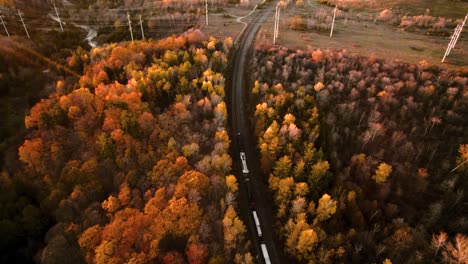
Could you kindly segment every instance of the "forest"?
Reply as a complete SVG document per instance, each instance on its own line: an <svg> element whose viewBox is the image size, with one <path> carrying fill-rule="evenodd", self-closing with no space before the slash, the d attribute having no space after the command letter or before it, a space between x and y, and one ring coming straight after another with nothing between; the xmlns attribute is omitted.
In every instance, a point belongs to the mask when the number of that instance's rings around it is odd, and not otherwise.
<svg viewBox="0 0 468 264"><path fill-rule="evenodd" d="M284 244L284 249L291 262L307 263L467 263L468 257L467 186L468 134L468 73L451 71L431 65L424 61L417 64L381 60L374 57L364 57L341 50L290 50L286 48L261 45L256 47L252 73L251 94L249 99L250 117L256 135L262 170L268 177L268 184L275 201L277 232Z"/></svg>
<svg viewBox="0 0 468 264"><path fill-rule="evenodd" d="M26 128L24 139L5 167L1 174L0 236L2 263L62 263L65 259L71 263L224 263L229 260L238 263L253 263L246 243L245 226L235 212L237 185L235 177L230 174L232 163L229 153L230 139L226 129L225 76L228 53L232 45L232 40L219 41L195 29L183 34L156 41L110 44L88 51L81 49L74 51L67 62L68 72L56 81L49 95L32 106L24 121Z"/></svg>
<svg viewBox="0 0 468 264"><path fill-rule="evenodd" d="M437 67L423 60L415 64L360 55L346 50L294 49L262 43L254 47L244 75L248 93L244 107L257 152L248 154L249 175L233 175L237 171L233 144L247 152L250 135L239 134L233 141L231 118L231 84L238 45L230 37L223 40L204 34L204 15L209 5L211 27L218 18L240 20L231 10L238 8L247 14L256 2L233 0L163 0L74 0L56 2L65 24L63 33L50 15L52 1L0 0L0 8L12 37L0 37L0 118L2 122L0 133L0 263L150 263L179 264L263 263L260 246L275 247L275 256L289 263L468 263L468 182L468 73L465 67ZM337 9L337 19L391 26L397 32L409 32L436 37L449 37L460 20L430 13L408 13L396 8L362 13L347 12L345 6ZM322 9L297 14L285 8L281 25L293 30L328 33L333 14ZM266 193L257 192L273 204L273 215L248 193L263 180L268 189ZM87 25L96 31L97 48L91 48L85 39ZM26 24L31 27L31 39L26 39L23 24L18 21L18 9L23 10ZM268 11L270 1L258 6L258 15ZM260 23L253 14L242 23ZM296 10L312 2L295 1ZM252 216L255 209L261 222L257 227ZM270 222L274 223L273 240L269 241ZM220 31L228 31L228 24L219 22ZM130 36L127 10L134 27ZM333 1L316 1L334 7ZM269 32L259 29L265 40ZM349 42L350 50L359 47Z"/></svg>

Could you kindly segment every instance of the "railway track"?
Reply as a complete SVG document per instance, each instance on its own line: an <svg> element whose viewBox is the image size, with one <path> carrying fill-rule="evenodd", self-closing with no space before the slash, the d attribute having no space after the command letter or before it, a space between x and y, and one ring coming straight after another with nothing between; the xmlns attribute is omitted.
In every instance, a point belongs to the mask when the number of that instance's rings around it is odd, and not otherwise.
<svg viewBox="0 0 468 264"><path fill-rule="evenodd" d="M235 170L238 180L240 189L239 202L242 217L248 228L255 256L258 263L283 263L281 253L276 249L275 242L274 230L272 226L273 222L272 204L266 195L268 192L268 187L260 177L259 168L259 159L255 154L254 136L250 134L249 125L244 110L245 85L247 80L245 79L248 62L248 54L255 40L256 35L260 27L273 12L276 2L276 0L263 5L263 8L255 10L252 15L252 19L245 29L237 39L238 49L235 59L232 80L231 112L230 114L232 125L232 135L236 135L233 145Z"/></svg>

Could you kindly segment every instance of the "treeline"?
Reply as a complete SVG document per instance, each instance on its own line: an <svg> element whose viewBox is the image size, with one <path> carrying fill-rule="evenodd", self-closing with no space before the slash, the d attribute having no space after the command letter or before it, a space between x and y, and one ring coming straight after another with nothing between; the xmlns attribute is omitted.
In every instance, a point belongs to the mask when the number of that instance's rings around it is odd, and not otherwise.
<svg viewBox="0 0 468 264"><path fill-rule="evenodd" d="M11 177L7 175L21 174L18 169L20 165L18 159L18 146L21 145L27 132L24 123L24 119L29 109L42 98L46 97L55 90L54 80L58 78L66 78L76 82L79 79L60 65L66 64L67 58L71 56L76 47L83 44L80 36L73 36L69 34L61 35L53 31L37 37L35 42L26 40L13 36L12 38L0 37L0 99L2 103L0 107L0 117L2 124L0 131L0 165L2 169L1 175L0 214L0 233L2 238L0 244L0 263L11 263L10 256L14 256L16 263L27 263L32 260L34 249L41 245L35 242L42 240L44 229L48 224L48 218L41 214L34 193L29 189L16 177ZM21 248L22 253L15 252Z"/></svg>
<svg viewBox="0 0 468 264"><path fill-rule="evenodd" d="M285 244L285 251L299 263L328 263L343 262L364 263L390 261L397 263L424 263L430 260L466 263L468 248L465 192L468 187L464 178L467 174L468 146L468 121L465 117L468 111L468 73L455 72L428 65L425 61L415 65L394 61L385 61L370 57L362 57L342 51L293 51L283 48L257 47L254 66L252 100L258 101L253 117L264 174L269 174L269 185L276 199L278 231Z"/></svg>
<svg viewBox="0 0 468 264"><path fill-rule="evenodd" d="M261 167L264 173L269 175L269 186L274 195L275 204L277 209L278 233L284 242L285 252L299 262L304 263L315 261L325 261L319 255L326 255L329 262L343 260L344 249L341 247L331 248L324 242L333 239L334 230L326 230L328 221L337 212L337 202L335 197L327 193L333 178L330 171L330 165L317 141L320 136L320 119L315 97L300 79L296 82L283 81L283 77L289 80L287 75L279 78L274 73L281 75L291 66L283 61L265 61L265 55L273 55L277 50L266 52L258 49L256 55L258 59L253 67L259 69L253 73L256 81L252 90L254 101L259 101L255 108L253 119L256 134L258 138L258 146L261 156ZM279 53L278 59L285 54Z"/></svg>
<svg viewBox="0 0 468 264"><path fill-rule="evenodd" d="M420 32L432 35L443 35L448 36L453 33L453 29L459 24L462 24L463 19L459 19L455 20L449 18L441 17L442 16L436 17L432 16L427 12L426 14L415 16L411 16L395 14L390 10L386 9L378 14L377 20L382 21L395 26L399 26L402 30Z"/></svg>
<svg viewBox="0 0 468 264"><path fill-rule="evenodd" d="M162 8L166 10L174 8L180 9L181 8L188 8L193 9L194 6L201 6L205 4L205 0L167 0L163 1L147 0L86 0L72 0L73 3L83 8L123 8L133 8L142 7L149 8L147 7L156 8ZM232 4L239 3L239 0L214 0L212 3L210 0L210 4L221 5Z"/></svg>
<svg viewBox="0 0 468 264"><path fill-rule="evenodd" d="M226 110L223 72L227 63L226 55L233 43L230 39L220 42L196 30L155 42L130 42L108 45L91 51L77 50L69 60L69 67L82 75L78 82L67 79L57 81L55 92L35 105L24 121L29 132L17 153L22 165L12 173L2 173L2 219L0 223L2 245L10 242L5 234L15 238L17 229L30 228L39 233L34 237L26 237L35 247L17 242L2 259L10 262L27 253L39 263L60 263L66 260L70 263L223 263L252 261L245 239L245 227L234 209L237 184L234 177L229 175L232 163L228 152L230 141L226 128ZM16 192L15 183L34 195L32 205L22 210L13 211L14 206L25 202ZM33 248L43 247L34 255ZM47 229L42 247L41 239ZM23 215L23 222L15 220Z"/></svg>
<svg viewBox="0 0 468 264"><path fill-rule="evenodd" d="M60 76L71 76L60 65L66 64L67 60L80 45L86 46L87 44L82 41L80 36L69 34L61 35L57 32L52 31L47 34L42 36L38 35L35 42L30 41L17 37L8 38L6 37L0 37L0 86L0 99L2 103L0 107L0 117L3 122L0 132L0 156L5 157L3 154L5 150L15 145L17 140L21 140L18 136L24 129L24 120L25 114L40 98L47 97L54 88L52 84L54 80ZM3 164L4 159L1 159L0 164Z"/></svg>
<svg viewBox="0 0 468 264"><path fill-rule="evenodd" d="M431 16L428 10L423 14L414 16L408 15L401 10L392 11L391 9L386 9L380 12L370 11L372 12L361 12L353 13L345 3L343 7L339 3L336 15L336 20L344 20L343 24L353 23L353 21L375 23L383 23L394 26L399 28L399 31L405 31L418 33L427 35L448 36L452 34L455 27L463 22L463 17L456 19L449 18L441 16ZM318 31L330 31L333 18L333 9L324 9L322 8L313 10L305 14L303 11L304 1L296 1L296 7L292 7L294 11L300 14L288 18L286 23L290 29L301 31L311 30ZM335 3L331 3L326 1L320 0L319 3L325 4L335 8Z"/></svg>
<svg viewBox="0 0 468 264"><path fill-rule="evenodd" d="M18 14L18 8L21 12L24 21L32 40L37 42L43 37L61 30L58 22L54 21L56 16L53 4L57 7L57 11L61 19L64 32L58 41L62 42L68 38L75 37L85 38L88 30L83 30L83 26L96 30L96 42L101 43L111 43L131 40L128 24L127 12L129 12L133 27L133 34L135 39L142 39L139 17L141 15L145 38L161 39L175 34L179 34L200 24L205 14L205 0L185 1L177 0L173 1L135 0L82 0L58 1L44 0L24 1L16 0L0 2L0 12L10 35L27 36ZM218 0L210 1L209 12L220 12L228 5L238 4L239 0ZM1 35L7 35L1 24Z"/></svg>

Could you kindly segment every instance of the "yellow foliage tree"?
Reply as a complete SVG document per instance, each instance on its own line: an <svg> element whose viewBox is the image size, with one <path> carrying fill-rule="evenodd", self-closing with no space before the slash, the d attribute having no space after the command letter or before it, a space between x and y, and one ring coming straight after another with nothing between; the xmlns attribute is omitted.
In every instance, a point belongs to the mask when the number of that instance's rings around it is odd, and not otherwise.
<svg viewBox="0 0 468 264"><path fill-rule="evenodd" d="M226 176L226 185L228 189L232 192L237 192L238 188L238 186L236 178L234 175L230 175Z"/></svg>
<svg viewBox="0 0 468 264"><path fill-rule="evenodd" d="M328 171L330 166L329 165L328 161L320 161L318 162L312 166L312 171L311 176L314 181L318 181L321 177L325 176L325 175Z"/></svg>
<svg viewBox="0 0 468 264"><path fill-rule="evenodd" d="M290 176L289 174L290 174L292 167L292 162L288 156L284 156L278 160L275 165L274 172L275 175L281 178L284 178Z"/></svg>
<svg viewBox="0 0 468 264"><path fill-rule="evenodd" d="M253 88L252 89L252 93L254 94L258 94L259 92L259 86L260 88L258 80L256 80Z"/></svg>
<svg viewBox="0 0 468 264"><path fill-rule="evenodd" d="M286 249L285 247L286 252L287 252L292 255L297 255L298 248L297 248L301 233L305 230L311 229L306 219L306 215L305 213L301 213L296 216L296 219L289 219L288 223L287 223L285 228L286 230Z"/></svg>
<svg viewBox="0 0 468 264"><path fill-rule="evenodd" d="M309 192L309 188L306 182L300 182L295 184L295 189L294 194L295 196L299 196L301 197L307 195Z"/></svg>
<svg viewBox="0 0 468 264"><path fill-rule="evenodd" d="M296 119L294 115L289 113L285 115L283 120L283 124L288 125L292 124L294 123Z"/></svg>
<svg viewBox="0 0 468 264"><path fill-rule="evenodd" d="M246 228L242 221L238 217L236 212L232 206L229 206L226 211L223 221L222 220L224 231L224 244L225 250L230 251L234 249L239 245L240 245L246 231Z"/></svg>
<svg viewBox="0 0 468 264"><path fill-rule="evenodd" d="M292 177L286 177L288 178L280 179L279 182L278 189L276 197L276 199L280 204L289 202L291 198L294 185L294 181Z"/></svg>
<svg viewBox="0 0 468 264"><path fill-rule="evenodd" d="M310 255L312 254L314 248L318 242L318 237L316 232L312 229L307 229L303 231L302 231L299 237L298 243L296 247L296 250L297 248L299 254L299 258L303 260L307 260L310 259Z"/></svg>
<svg viewBox="0 0 468 264"><path fill-rule="evenodd" d="M461 169L463 171L468 170L468 144L462 144L459 146L459 150L458 150L460 155L457 160L457 167Z"/></svg>
<svg viewBox="0 0 468 264"><path fill-rule="evenodd" d="M107 212L112 213L116 212L121 206L119 199L111 195L109 198L102 202L102 208L107 211Z"/></svg>
<svg viewBox="0 0 468 264"><path fill-rule="evenodd" d="M275 157L280 148L279 141L278 133L279 129L277 121L273 121L271 125L268 127L263 136L260 140L261 166L264 172L268 172Z"/></svg>
<svg viewBox="0 0 468 264"><path fill-rule="evenodd" d="M372 177L378 184L382 184L386 182L392 171L392 166L385 163L381 163L375 173Z"/></svg>
<svg viewBox="0 0 468 264"><path fill-rule="evenodd" d="M331 199L330 195L326 194L325 194L319 199L319 203L317 209L317 214L315 219L314 220L314 224L327 220L336 212L337 207L337 203L335 200Z"/></svg>

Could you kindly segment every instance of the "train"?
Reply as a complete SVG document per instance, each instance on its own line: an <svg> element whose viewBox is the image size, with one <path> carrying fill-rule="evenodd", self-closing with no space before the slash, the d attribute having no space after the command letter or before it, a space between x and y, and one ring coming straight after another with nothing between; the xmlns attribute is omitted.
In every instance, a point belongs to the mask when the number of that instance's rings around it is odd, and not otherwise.
<svg viewBox="0 0 468 264"><path fill-rule="evenodd" d="M261 247L263 257L266 264L271 264L270 258L268 252L266 245L263 241L260 245Z"/></svg>
<svg viewBox="0 0 468 264"><path fill-rule="evenodd" d="M254 210L253 209L252 213L256 227L257 231L257 234L259 238L262 238L262 232L258 216L257 217L257 212Z"/></svg>
<svg viewBox="0 0 468 264"><path fill-rule="evenodd" d="M260 245L261 253L262 253L265 264L271 264L271 261L269 255L268 250L264 241L263 240L263 235L259 219L256 211L254 207L252 210L252 215L256 226L257 234L257 235L260 241Z"/></svg>
<svg viewBox="0 0 468 264"><path fill-rule="evenodd" d="M241 159L242 169L243 178L246 183L248 198L251 202L251 208L252 212L251 213L255 224L258 240L260 243L261 254L262 254L265 264L271 264L271 262L267 247L263 239L263 235L259 218L257 212L255 208L255 203L252 198L252 193L250 189L250 183L247 183L250 181L249 174L250 173L247 164L247 159L242 138L242 135L238 132L237 137L238 143L241 150L239 154Z"/></svg>
<svg viewBox="0 0 468 264"><path fill-rule="evenodd" d="M242 164L242 173L246 174L250 173L249 172L246 161L246 157L245 152L240 152L240 156Z"/></svg>

